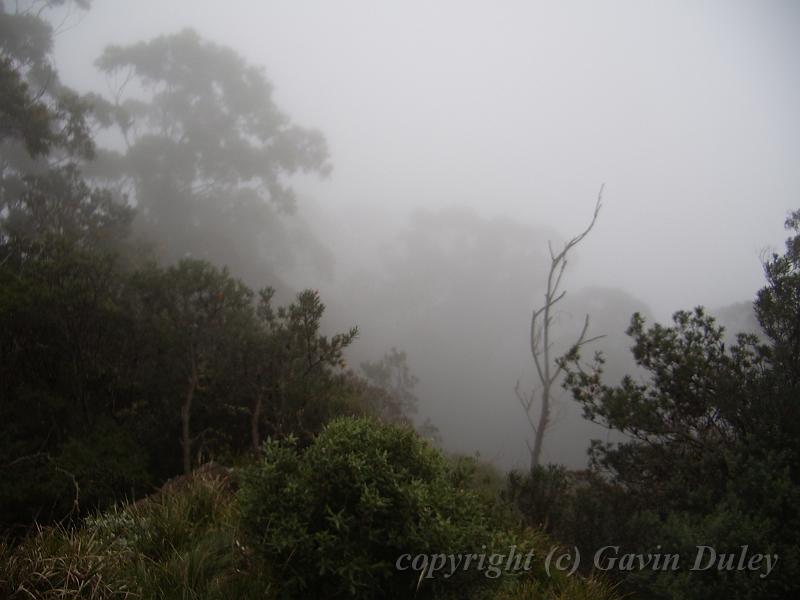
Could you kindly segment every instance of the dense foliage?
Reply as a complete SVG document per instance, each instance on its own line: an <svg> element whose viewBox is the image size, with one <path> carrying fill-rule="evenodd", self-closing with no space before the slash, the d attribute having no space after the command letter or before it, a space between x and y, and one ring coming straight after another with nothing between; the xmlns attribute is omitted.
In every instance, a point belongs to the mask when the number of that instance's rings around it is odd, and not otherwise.
<svg viewBox="0 0 800 600"><path fill-rule="evenodd" d="M454 593L487 581L481 574L460 572L447 582L443 578L421 581L417 570L397 571L395 564L400 555L478 552L492 541L491 517L486 506L475 493L466 488L465 472L449 468L440 453L429 447L411 428L384 426L367 419L334 421L301 453L291 445L271 441L266 446L264 458L248 474L241 492L244 523L256 548L275 568L287 596L404 598L416 592L416 597L435 597L445 591Z"/></svg>
<svg viewBox="0 0 800 600"><path fill-rule="evenodd" d="M739 335L734 343L727 345L723 330L702 308L675 313L672 327L656 324L648 328L638 314L633 316L628 334L634 338L633 355L648 374L641 382L627 375L617 387L602 383L602 357L598 356L592 368L584 369L575 350L564 358L571 371L566 384L583 407L586 417L627 435L622 443L594 442L590 449L592 472L578 475L555 469L540 469L525 477L514 475L511 480L511 498L531 522L543 524L561 540L578 545L589 556L604 545L619 544L622 552L641 554L670 551L686 558L686 568L679 573L640 569L624 575L627 588L650 598L784 598L796 589L800 571L800 474L796 465L800 464L800 376L800 211L790 216L785 225L794 232L783 255L773 255L765 264L766 286L759 292L754 305L764 336ZM719 554L739 556L744 552L777 554L777 568L764 578L764 571L703 569L690 571L698 546L711 546Z"/></svg>
<svg viewBox="0 0 800 600"><path fill-rule="evenodd" d="M279 539L265 532L251 499L266 492L262 486L270 477L269 458L245 476L239 502L234 492L239 478L237 472L216 465L197 470L192 477L182 476L168 483L158 494L87 517L79 528L58 526L42 529L15 547L0 544L0 597L12 599L35 598L103 600L117 598L132 600L203 598L213 599L234 598L308 598L310 591L293 592L297 580L287 586L287 559L295 568L304 560L293 553L266 560L262 550ZM350 532L331 530L332 537L315 536L318 551L334 543L358 561L352 566L340 555L328 556L343 572L319 574L317 565L310 565L306 583L318 586L324 579L335 591L321 597L410 597L430 597L434 586L442 591L433 597L498 598L504 600L539 598L551 600L614 600L619 597L604 579L570 577L560 571L547 576L540 561L534 561L530 570L520 576L486 577L473 572L449 581L440 575L437 580L424 579L417 592L405 586L416 586L420 578L389 570L379 579L385 592L376 595L363 587L353 596L348 585L376 568L361 570L367 557L347 539L370 534L365 527L354 527ZM457 468L445 467L444 457L405 429L383 428L373 421L336 421L340 435L328 438L329 464L353 465L353 434L368 430L399 450L412 448L431 473L446 476L435 480L425 478L403 487L415 497L432 490L446 498L468 499L466 509L450 507L430 497L434 505L452 515L473 511L479 517L486 505L478 501L463 460ZM506 529L492 518L492 534L497 544L514 543L521 553L532 551L543 557L552 542L540 532ZM476 524L434 523L436 516L430 513L417 515L434 527L436 531L416 531L413 535L423 542L445 532L463 537ZM362 503L350 501L334 515L340 522L353 524L353 517L375 502L375 496ZM369 463L357 467L372 491L386 481L379 472L368 471ZM370 521L377 532L400 525L395 516ZM336 493L348 487L344 485L314 497L328 504L341 499ZM362 459L368 452L361 445L355 450ZM278 524L285 534L297 531ZM478 524L477 532L486 536L487 530ZM295 461L298 455L290 448L285 448ZM394 531L399 537L410 537L402 530ZM310 539L298 540L308 550ZM286 513L298 517L296 507ZM351 489L362 498L361 489ZM371 510L373 518L381 511Z"/></svg>

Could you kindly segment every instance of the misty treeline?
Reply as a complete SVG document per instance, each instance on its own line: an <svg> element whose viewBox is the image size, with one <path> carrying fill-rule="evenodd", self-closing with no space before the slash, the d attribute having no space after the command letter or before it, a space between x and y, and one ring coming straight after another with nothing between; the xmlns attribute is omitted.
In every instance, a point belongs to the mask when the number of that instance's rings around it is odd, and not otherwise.
<svg viewBox="0 0 800 600"><path fill-rule="evenodd" d="M293 125L271 101L271 89L262 72L226 49L205 41L190 30L126 48L111 47L96 62L101 69L124 80L113 100L79 95L61 83L51 61L51 26L34 12L2 12L2 200L0 230L2 294L2 409L3 526L59 519L78 507L83 511L123 497L138 497L169 477L208 460L223 460L259 448L265 437L294 434L308 440L335 414L372 414L393 422L408 422L416 409L415 382L399 350L365 365L361 376L346 367L342 351L357 338L356 327L328 336L320 330L325 306L315 290L302 291L291 302L276 306L273 285L280 285L269 259L279 260L280 224L274 213L293 210L294 198L285 176L299 170L326 172L327 149L320 134ZM243 254L255 257L249 277L266 285L253 290L222 266ZM125 142L116 151L98 147L95 133L114 127ZM147 100L121 98L125 84L147 92Z"/></svg>
<svg viewBox="0 0 800 600"><path fill-rule="evenodd" d="M406 354L395 349L352 370L343 353L358 341L356 326L329 334L323 324L325 306L316 290L293 293L280 274L301 255L324 268L328 256L311 238L288 227L284 217L297 207L290 177L302 173L325 176L331 168L323 135L296 125L272 102L272 88L264 73L228 49L187 31L124 47L110 46L95 62L112 83L110 95L79 94L60 82L52 57L53 29L40 9L64 4L50 1L19 10L0 2L0 507L0 526L10 538L0 554L2 592L20 597L88 597L207 597L482 597L613 598L622 591L644 598L784 598L800 587L800 495L798 485L800 453L800 210L789 217L787 249L765 261L766 283L753 302L761 331L732 338L702 309L677 312L671 325L650 324L637 312L629 324L636 374L611 385L602 353L587 358L580 343L552 362L586 418L616 432L618 441L592 442L589 469L574 471L551 464L504 476L488 463L444 455L427 441L438 436L430 422L412 430L418 402ZM780 564L766 579L757 572L592 572L592 553L609 544L631 553L667 551L691 557L697 544L712 546L720 553L776 553ZM493 580L469 572L450 581L422 581L417 572L398 572L391 561L403 553L465 552L513 546L538 553L535 572ZM478 300L470 270L443 282L434 271L415 273L436 288L432 310L447 313L452 299ZM580 549L583 558L579 575L543 574L540 560L555 541ZM453 333L464 354L495 341L490 320ZM408 247L423 254L445 215L425 214ZM211 461L230 467L219 480L187 477L153 495L164 483ZM407 335L419 334L428 325L417 321ZM81 580L92 585L65 596ZM476 224L460 215L465 230Z"/></svg>

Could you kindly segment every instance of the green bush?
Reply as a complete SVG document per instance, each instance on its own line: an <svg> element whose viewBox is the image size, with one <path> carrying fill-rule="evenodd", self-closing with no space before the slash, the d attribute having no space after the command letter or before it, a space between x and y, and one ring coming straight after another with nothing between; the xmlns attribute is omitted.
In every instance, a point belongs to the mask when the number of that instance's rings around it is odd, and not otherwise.
<svg viewBox="0 0 800 600"><path fill-rule="evenodd" d="M338 419L330 423L308 448L301 452L291 440L285 443L267 442L263 460L244 475L240 495L243 527L256 551L274 568L273 578L280 583L282 597L379 597L383 598L432 597L442 598L470 591L471 598L492 582L477 571L459 571L451 578L420 578L420 571L396 569L397 558L403 555L478 552L492 544L492 519L486 503L467 487L467 471L450 467L442 456L409 428L385 425L370 419Z"/></svg>

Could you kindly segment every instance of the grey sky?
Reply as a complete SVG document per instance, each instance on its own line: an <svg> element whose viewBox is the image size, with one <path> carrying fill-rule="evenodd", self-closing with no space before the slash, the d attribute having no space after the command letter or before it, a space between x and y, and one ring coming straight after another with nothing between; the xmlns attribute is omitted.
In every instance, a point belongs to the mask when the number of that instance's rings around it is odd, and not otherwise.
<svg viewBox="0 0 800 600"><path fill-rule="evenodd" d="M800 73L796 60L800 43L800 4L795 2L443 2L307 1L239 2L99 0L79 25L59 36L57 50L64 79L76 86L103 88L102 79L88 66L107 43L129 43L189 26L264 66L276 87L277 100L297 122L321 128L330 142L335 171L329 181L304 183L300 188L332 218L351 216L356 205L366 219L384 214L402 220L409 207L466 204L487 215L502 214L533 223L544 222L567 235L581 227L588 215L600 182L607 182L606 209L595 233L583 248L575 276L588 282L622 287L651 304L661 318L680 307L748 299L761 283L759 251L782 243L784 214L800 203Z"/></svg>

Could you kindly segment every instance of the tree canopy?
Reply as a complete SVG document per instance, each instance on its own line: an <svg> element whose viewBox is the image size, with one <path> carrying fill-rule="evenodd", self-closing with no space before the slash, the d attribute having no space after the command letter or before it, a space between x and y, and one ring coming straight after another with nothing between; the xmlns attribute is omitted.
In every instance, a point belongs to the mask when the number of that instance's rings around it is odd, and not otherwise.
<svg viewBox="0 0 800 600"><path fill-rule="evenodd" d="M625 434L627 440L617 443L594 442L589 451L595 470L608 475L630 500L631 517L616 535L627 540L632 550L645 551L659 545L688 554L700 545L711 545L718 553L735 552L744 545L778 554L782 567L766 580L751 572L736 571L721 579L703 571L678 578L672 573L637 572L629 576L635 586L654 597L709 598L779 598L795 587L800 571L800 552L795 544L800 531L800 471L800 380L797 373L800 356L800 228L799 211L785 221L792 234L782 255L775 254L765 262L766 285L758 292L754 307L765 336L741 333L733 344L726 343L724 331L702 308L674 313L672 327L655 324L647 328L643 318L635 313L628 332L634 338L633 355L647 375L641 381L627 375L617 386L602 383L602 356L596 356L593 368L583 368L577 351L566 356L564 364L570 369L567 383L588 418Z"/></svg>
<svg viewBox="0 0 800 600"><path fill-rule="evenodd" d="M124 47L110 45L95 63L116 89L113 99L94 98L98 123L121 133L124 151L104 150L92 174L117 182L137 206L139 225L162 259L169 262L188 255L231 266L250 283L273 282L298 250L282 220L296 209L296 196L289 179L300 172L325 176L331 169L326 141L320 132L295 125L273 100L273 88L261 68L250 65L230 49L201 38L195 31L189 30Z"/></svg>

